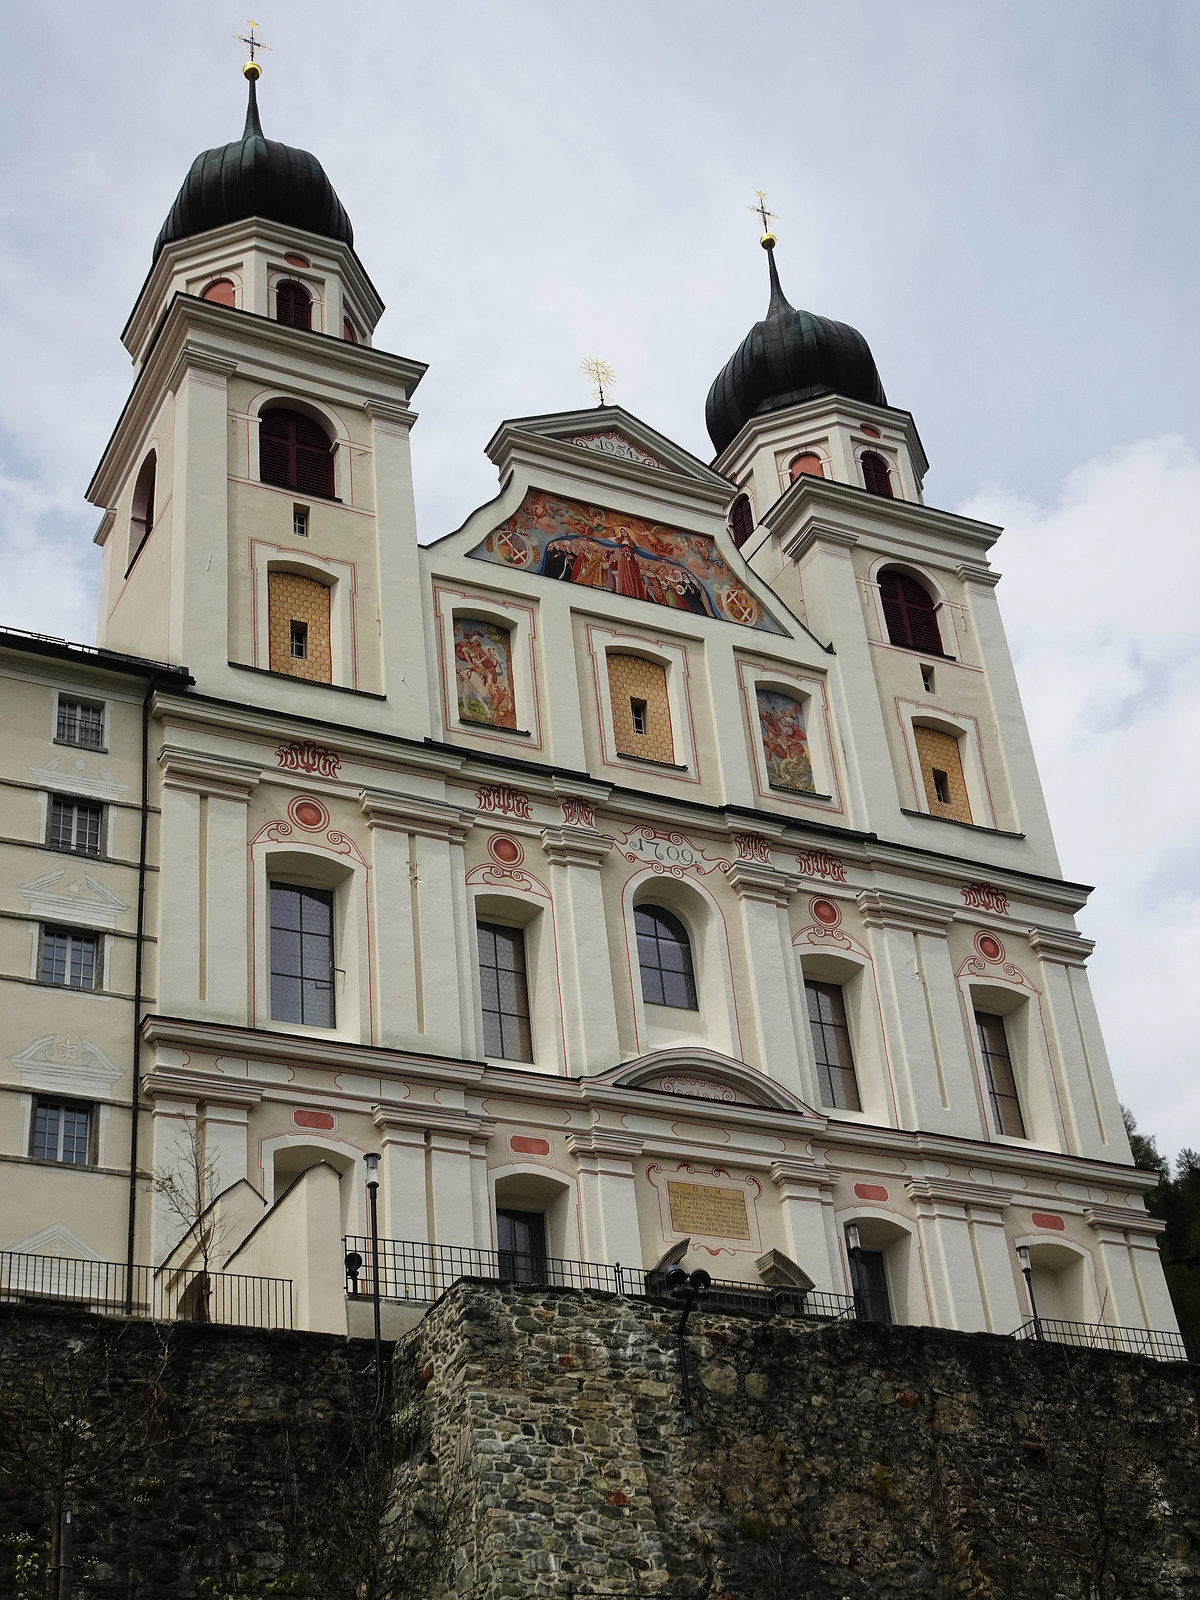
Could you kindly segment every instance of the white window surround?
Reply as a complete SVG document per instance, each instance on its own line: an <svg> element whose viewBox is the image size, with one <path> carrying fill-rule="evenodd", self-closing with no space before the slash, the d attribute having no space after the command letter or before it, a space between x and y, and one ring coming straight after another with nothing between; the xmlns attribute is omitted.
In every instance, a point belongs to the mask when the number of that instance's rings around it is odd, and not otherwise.
<svg viewBox="0 0 1200 1600"><path fill-rule="evenodd" d="M743 1058L728 929L722 908L702 886L691 879L681 880L666 874L636 873L625 885L622 900L637 1054L644 1055L675 1047L704 1045L738 1061ZM634 913L639 906L660 906L680 919L689 937L698 1007L696 1011L649 1005L643 999Z"/></svg>
<svg viewBox="0 0 1200 1600"><path fill-rule="evenodd" d="M260 483L259 425L262 411L273 408L294 410L309 417L324 429L333 444L334 490L335 502L351 509L353 496L351 454L356 449L366 449L353 443L341 418L337 412L304 396L285 391L265 390L256 395L245 413L233 413L243 419L246 427L246 477L250 481L273 492L295 499L299 490ZM322 497L316 497L317 505L332 504Z"/></svg>
<svg viewBox="0 0 1200 1600"><path fill-rule="evenodd" d="M112 842L114 807L93 793L73 788L65 774L62 786L43 789L39 796L39 840L52 854L70 856L75 860L102 863L112 855ZM56 798L75 804L90 804L98 806L101 812L101 825L98 855L93 856L49 844L49 828L52 804Z"/></svg>
<svg viewBox="0 0 1200 1600"><path fill-rule="evenodd" d="M277 320L277 290L280 284L287 282L296 282L306 289L312 300L311 329L315 332L332 332L326 325L326 279L324 274L309 268L296 267L282 261L268 260L268 315L273 320ZM340 327L337 331L340 337Z"/></svg>
<svg viewBox="0 0 1200 1600"><path fill-rule="evenodd" d="M603 763L627 771L656 772L690 782L699 782L688 683L688 652L686 646L657 637L652 639L588 624L588 643L592 661ZM670 766L643 762L637 757L618 753L613 725L607 661L609 653L637 656L660 665L665 669L668 704L671 720L674 766L683 770L675 772Z"/></svg>
<svg viewBox="0 0 1200 1600"><path fill-rule="evenodd" d="M997 823L987 780L978 721L973 716L929 704L897 697L895 702L909 765L914 804L913 809L932 815L922 776L915 732L915 726L924 726L947 734L957 739L973 825L996 828Z"/></svg>
<svg viewBox="0 0 1200 1600"><path fill-rule="evenodd" d="M1019 977L1015 982L990 973L983 979L968 971L960 972L959 983L986 1135L993 1143L1019 1148L1033 1147L1066 1152L1067 1148L1054 1068L1039 993ZM1026 1137L1001 1134L997 1129L989 1094L986 1067L981 1053L974 1014L977 1010L1002 1016Z"/></svg>
<svg viewBox="0 0 1200 1600"><path fill-rule="evenodd" d="M543 744L535 657L536 613L533 605L435 582L434 603L441 666L443 729L526 749L541 749ZM454 641L455 618L483 620L509 630L515 704L516 730L508 730L459 719Z"/></svg>
<svg viewBox="0 0 1200 1600"><path fill-rule="evenodd" d="M523 893L489 886L472 885L470 930L472 983L480 1056L500 1066L526 1066L537 1071L561 1074L565 1057L562 1008L559 996L559 977L553 925L553 906L541 885L523 873L531 888ZM526 1063L501 1057L483 1057L482 1004L480 988L476 927L480 921L522 929L524 937L532 1060Z"/></svg>
<svg viewBox="0 0 1200 1600"><path fill-rule="evenodd" d="M874 641L890 648L912 648L891 645L881 600L880 575L885 570L895 569L913 578L932 594L943 652L957 664L964 665L962 629L964 606L960 601L952 599L939 576L932 570L889 555L879 555L872 561L864 586L869 592L875 626ZM933 655L930 659L936 664L946 658Z"/></svg>
<svg viewBox="0 0 1200 1600"><path fill-rule="evenodd" d="M793 804L818 804L824 809L843 809L840 785L833 755L827 682L823 676L777 667L768 667L739 658L738 669L749 726L757 787L761 798ZM807 734L816 795L772 787L769 782L756 699L758 689L786 695L801 702ZM829 798L835 803L829 808Z"/></svg>
<svg viewBox="0 0 1200 1600"><path fill-rule="evenodd" d="M828 1106L821 1095L807 1010L807 995L803 995L804 1027L798 1041L803 1071L812 1096L809 1103L833 1120L894 1127L895 1119L886 1060L880 1001L872 962L857 953L802 947L794 947L798 958L802 989L806 980L838 985L842 989L861 1111Z"/></svg>
<svg viewBox="0 0 1200 1600"><path fill-rule="evenodd" d="M323 1037L358 1043L373 1043L372 976L368 962L367 883L369 868L355 848L350 855L300 840L274 841L261 836L251 843L253 930L253 1026L266 1030ZM326 1029L275 1019L271 1016L270 903L269 887L272 881L334 892L334 1028Z"/></svg>
<svg viewBox="0 0 1200 1600"><path fill-rule="evenodd" d="M332 682L343 687L357 688L357 665L354 647L354 616L356 592L356 571L354 562L337 560L256 539L249 544L254 595L254 666L270 669L269 602L269 576L271 572L290 573L315 580L330 589L330 637Z"/></svg>
<svg viewBox="0 0 1200 1600"><path fill-rule="evenodd" d="M835 1228L846 1293L852 1293L846 1229L852 1225L858 1225L863 1249L882 1251L892 1317L895 1322L916 1326L931 1325L933 1321L924 1277L920 1236L916 1227L910 1220L878 1205L865 1204L857 1200L835 1210Z"/></svg>

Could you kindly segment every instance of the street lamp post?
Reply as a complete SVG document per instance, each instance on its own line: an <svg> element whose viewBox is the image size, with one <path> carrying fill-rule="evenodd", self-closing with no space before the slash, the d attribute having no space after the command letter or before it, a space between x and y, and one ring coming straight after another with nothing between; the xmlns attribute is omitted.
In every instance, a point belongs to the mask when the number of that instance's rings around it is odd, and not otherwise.
<svg viewBox="0 0 1200 1600"><path fill-rule="evenodd" d="M682 1303L683 1308L676 1335L681 1378L684 1433L694 1429L686 1356L685 1339L686 1326L696 1297L706 1294L711 1284L711 1275L704 1269L696 1269L690 1275L680 1264L674 1264L665 1274L664 1283L672 1298Z"/></svg>
<svg viewBox="0 0 1200 1600"><path fill-rule="evenodd" d="M381 1326L381 1307L379 1261L378 1208L379 1170L380 1156L373 1152L368 1152L364 1156L367 1172L367 1181L371 1245L371 1269L376 1377L376 1417L382 1412L383 1400L383 1368Z"/></svg>
<svg viewBox="0 0 1200 1600"><path fill-rule="evenodd" d="M1033 1288L1030 1250L1025 1246L1020 1246L1015 1250L1025 1282L1034 1329L1034 1338L1040 1341L1043 1337L1041 1320L1038 1314Z"/></svg>

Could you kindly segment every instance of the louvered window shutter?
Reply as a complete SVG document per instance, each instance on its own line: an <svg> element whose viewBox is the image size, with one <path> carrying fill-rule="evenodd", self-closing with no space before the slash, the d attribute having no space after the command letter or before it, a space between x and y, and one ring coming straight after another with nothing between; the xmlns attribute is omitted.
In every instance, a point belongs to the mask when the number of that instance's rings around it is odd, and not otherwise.
<svg viewBox="0 0 1200 1600"><path fill-rule="evenodd" d="M882 574L880 578L881 598L889 639L892 644L940 655L944 654L933 599L917 580L904 573L893 570Z"/></svg>
<svg viewBox="0 0 1200 1600"><path fill-rule="evenodd" d="M333 452L331 443L319 424L303 414L280 408L263 412L260 424L260 478L262 482L323 498L334 498Z"/></svg>
<svg viewBox="0 0 1200 1600"><path fill-rule="evenodd" d="M865 486L871 492L889 498L893 497L889 469L883 458L874 452L865 452L861 458Z"/></svg>
<svg viewBox="0 0 1200 1600"><path fill-rule="evenodd" d="M730 514L731 529L735 545L739 548L743 546L753 532L754 524L753 514L749 498L744 494L740 494L733 503Z"/></svg>
<svg viewBox="0 0 1200 1600"><path fill-rule="evenodd" d="M304 329L311 329L311 298L304 286L294 282L279 283L276 293L277 320L288 325Z"/></svg>

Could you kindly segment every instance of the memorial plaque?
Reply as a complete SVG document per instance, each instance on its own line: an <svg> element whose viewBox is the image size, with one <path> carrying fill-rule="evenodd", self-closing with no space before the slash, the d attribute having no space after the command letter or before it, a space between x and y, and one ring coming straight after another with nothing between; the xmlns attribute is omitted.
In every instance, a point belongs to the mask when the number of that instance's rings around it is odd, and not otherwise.
<svg viewBox="0 0 1200 1600"><path fill-rule="evenodd" d="M678 1182L667 1182L667 1189L673 1230L681 1233L749 1240L751 1236L744 1193L736 1188L714 1187Z"/></svg>

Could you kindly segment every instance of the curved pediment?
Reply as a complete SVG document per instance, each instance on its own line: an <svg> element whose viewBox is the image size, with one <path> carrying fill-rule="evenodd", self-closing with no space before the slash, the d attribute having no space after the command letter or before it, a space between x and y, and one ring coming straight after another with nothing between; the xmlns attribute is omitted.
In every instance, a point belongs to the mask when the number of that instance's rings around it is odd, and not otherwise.
<svg viewBox="0 0 1200 1600"><path fill-rule="evenodd" d="M641 1057L602 1074L598 1080L616 1088L635 1088L692 1099L762 1107L809 1117L820 1117L817 1112L756 1069L703 1047L678 1046Z"/></svg>

